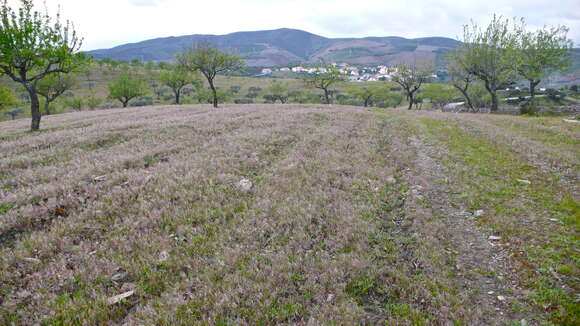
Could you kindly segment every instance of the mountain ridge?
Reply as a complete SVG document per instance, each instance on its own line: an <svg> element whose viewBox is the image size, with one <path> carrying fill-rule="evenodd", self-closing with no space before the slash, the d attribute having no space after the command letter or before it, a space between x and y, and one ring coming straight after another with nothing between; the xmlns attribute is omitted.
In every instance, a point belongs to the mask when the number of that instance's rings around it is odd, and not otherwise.
<svg viewBox="0 0 580 326"><path fill-rule="evenodd" d="M412 39L396 36L373 36L358 38L328 38L305 31L287 28L270 30L256 31L241 31L222 35L204 34L195 34L179 36L160 37L139 42L123 44L109 49L99 49L85 52L97 59L108 57L116 60L169 61L173 60L176 53L184 50L202 42L207 42L222 50L237 54L246 61L249 66L278 66L301 62L338 61L354 64L395 64L431 60L436 62L441 61L443 55L461 44L458 40L444 37L424 37Z"/></svg>

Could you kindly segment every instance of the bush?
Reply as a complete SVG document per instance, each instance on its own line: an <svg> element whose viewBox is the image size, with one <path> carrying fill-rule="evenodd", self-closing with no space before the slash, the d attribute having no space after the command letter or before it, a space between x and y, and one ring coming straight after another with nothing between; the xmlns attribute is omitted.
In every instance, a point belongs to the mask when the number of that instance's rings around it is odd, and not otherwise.
<svg viewBox="0 0 580 326"><path fill-rule="evenodd" d="M554 101L559 101L565 98L566 96L567 95L563 92L559 90L551 88L550 88L546 90L546 95L547 93L548 98Z"/></svg>
<svg viewBox="0 0 580 326"><path fill-rule="evenodd" d="M83 102L82 98L78 97L72 97L74 98L67 99L65 102L65 106L69 107L76 111L81 111L84 103Z"/></svg>
<svg viewBox="0 0 580 326"><path fill-rule="evenodd" d="M92 96L87 99L87 105L90 109L94 109L103 102L103 100L99 98L93 97Z"/></svg>
<svg viewBox="0 0 580 326"><path fill-rule="evenodd" d="M234 103L237 104L252 104L254 102L253 99L249 98L242 98L238 99L234 99Z"/></svg>

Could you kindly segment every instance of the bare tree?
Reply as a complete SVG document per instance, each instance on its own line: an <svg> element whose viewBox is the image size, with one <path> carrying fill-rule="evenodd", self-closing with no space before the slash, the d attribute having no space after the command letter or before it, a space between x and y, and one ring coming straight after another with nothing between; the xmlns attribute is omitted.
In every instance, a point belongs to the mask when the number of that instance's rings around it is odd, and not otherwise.
<svg viewBox="0 0 580 326"><path fill-rule="evenodd" d="M432 63L425 62L418 65L409 66L403 64L397 66L397 73L393 76L392 81L396 83L402 87L409 101L408 109L411 110L415 100L415 93L420 89L423 84L427 82L433 70Z"/></svg>

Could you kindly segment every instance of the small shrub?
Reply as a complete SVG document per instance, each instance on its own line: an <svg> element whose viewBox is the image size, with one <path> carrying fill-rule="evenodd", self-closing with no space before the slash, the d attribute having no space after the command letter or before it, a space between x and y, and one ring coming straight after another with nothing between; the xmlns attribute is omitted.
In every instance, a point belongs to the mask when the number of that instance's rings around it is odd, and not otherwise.
<svg viewBox="0 0 580 326"><path fill-rule="evenodd" d="M76 111L81 111L84 103L83 102L82 98L78 97L74 97L65 101L65 104L66 106L71 108Z"/></svg>
<svg viewBox="0 0 580 326"><path fill-rule="evenodd" d="M103 101L102 99L90 96L87 100L87 105L90 109L94 109L102 103Z"/></svg>
<svg viewBox="0 0 580 326"><path fill-rule="evenodd" d="M238 99L234 99L234 103L237 104L250 104L254 103L253 99L249 98L242 98Z"/></svg>

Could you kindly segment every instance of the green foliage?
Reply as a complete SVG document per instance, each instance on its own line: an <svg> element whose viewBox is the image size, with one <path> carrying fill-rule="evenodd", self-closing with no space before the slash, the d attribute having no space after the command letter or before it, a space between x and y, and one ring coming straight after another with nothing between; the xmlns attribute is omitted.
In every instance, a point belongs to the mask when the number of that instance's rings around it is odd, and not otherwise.
<svg viewBox="0 0 580 326"><path fill-rule="evenodd" d="M497 111L499 106L499 100L497 94L497 90L503 85L515 79L514 65L515 59L515 51L517 40L510 27L510 21L499 16L494 15L493 19L484 30L474 23L470 26L464 26L463 46L461 50L462 63L466 73L476 76L484 83L492 98L492 111Z"/></svg>
<svg viewBox="0 0 580 326"><path fill-rule="evenodd" d="M8 88L2 87L0 87L0 111L3 111L14 106L18 105L19 103L16 98L16 96L12 90Z"/></svg>
<svg viewBox="0 0 580 326"><path fill-rule="evenodd" d="M104 101L101 99L93 96L89 96L91 97L87 98L87 105L90 109L94 109L102 103Z"/></svg>
<svg viewBox="0 0 580 326"><path fill-rule="evenodd" d="M325 104L331 104L331 96L330 87L338 82L343 81L345 76L335 67L332 65L326 65L317 67L317 72L305 75L304 82L307 86L316 88L324 91Z"/></svg>
<svg viewBox="0 0 580 326"><path fill-rule="evenodd" d="M82 98L78 97L75 97L68 99L65 101L65 105L71 108L76 111L81 111L84 104Z"/></svg>
<svg viewBox="0 0 580 326"><path fill-rule="evenodd" d="M244 65L244 62L237 56L223 52L207 44L202 44L193 49L187 50L177 55L177 60L179 69L192 72L199 72L204 75L208 82L213 94L213 106L217 108L219 100L216 87L215 88L214 82L215 76L219 73L226 73L241 69Z"/></svg>
<svg viewBox="0 0 580 326"><path fill-rule="evenodd" d="M277 80L273 80L269 88L268 89L269 92L271 97L272 103L274 103L279 100L282 103L286 103L288 99L288 90L281 82Z"/></svg>
<svg viewBox="0 0 580 326"><path fill-rule="evenodd" d="M417 91L419 91L422 85L428 81L431 74L432 74L433 68L432 64L427 61L415 66L404 65L397 65L397 73L394 75L392 80L396 83L403 89L409 100L409 104L408 109L410 110L412 106L416 102L414 98Z"/></svg>
<svg viewBox="0 0 580 326"><path fill-rule="evenodd" d="M433 106L437 108L442 108L446 105L452 102L456 97L456 93L452 86L441 84L429 84L425 86L425 87L422 93L423 97L428 99Z"/></svg>
<svg viewBox="0 0 580 326"><path fill-rule="evenodd" d="M145 81L137 77L133 76L130 72L127 71L122 73L114 80L109 84L109 98L119 100L123 105L123 107L127 107L130 100L142 96L146 94L146 85Z"/></svg>
<svg viewBox="0 0 580 326"><path fill-rule="evenodd" d="M45 114L51 114L50 108L50 104L68 90L72 88L77 83L77 79L71 74L60 73L56 73L47 76L41 80L37 82L36 88L39 95L41 95L44 99Z"/></svg>
<svg viewBox="0 0 580 326"><path fill-rule="evenodd" d="M174 69L161 71L158 76L159 81L164 85L168 87L173 91L175 98L175 103L180 105L180 99L183 88L188 85L191 84L197 87L201 86L202 82L198 75L186 70L180 69L174 66Z"/></svg>
<svg viewBox="0 0 580 326"><path fill-rule="evenodd" d="M389 92L388 88L384 86L372 85L373 86L364 87L361 89L355 89L348 92L351 96L362 101L365 107L369 106L373 106L379 102L385 102L389 96Z"/></svg>
<svg viewBox="0 0 580 326"><path fill-rule="evenodd" d="M197 88L195 93L194 98L198 103L203 103L214 104L214 95L212 89L206 88L201 87ZM216 92L218 103L222 103L226 102L229 97L228 92L220 88L216 88Z"/></svg>
<svg viewBox="0 0 580 326"><path fill-rule="evenodd" d="M516 31L517 42L516 49L516 60L515 64L518 74L529 82L531 92L532 100L535 94L535 87L550 74L557 71L562 72L566 71L571 66L570 53L574 43L566 37L569 30L566 26L550 27L544 27L534 32L527 31L523 18L522 23Z"/></svg>
<svg viewBox="0 0 580 326"><path fill-rule="evenodd" d="M88 60L83 54L78 52L82 42L70 22L62 23L58 14L54 21L48 14L44 14L34 10L33 0L20 0L20 7L17 11L12 9L6 0L1 0L0 5L0 70L14 81L21 84L27 91L30 97L32 119L31 130L39 130L41 116L37 91L35 87L36 83L51 74L58 73L68 73L85 64Z"/></svg>

